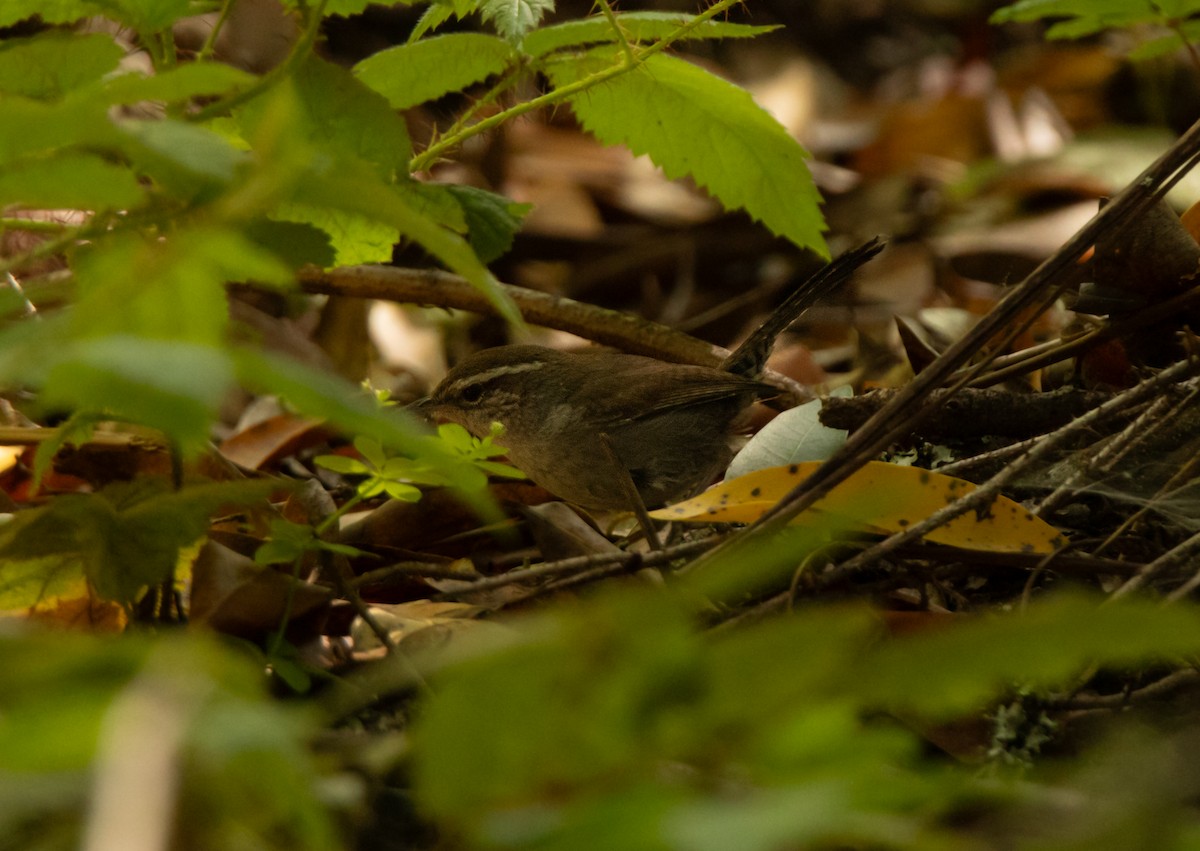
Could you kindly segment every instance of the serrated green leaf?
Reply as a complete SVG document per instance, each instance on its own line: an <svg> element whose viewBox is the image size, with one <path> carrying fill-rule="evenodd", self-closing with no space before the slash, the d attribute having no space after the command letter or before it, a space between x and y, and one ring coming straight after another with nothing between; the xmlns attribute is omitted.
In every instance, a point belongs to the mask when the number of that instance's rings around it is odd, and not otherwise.
<svg viewBox="0 0 1200 851"><path fill-rule="evenodd" d="M394 188L360 174L352 174L347 166L337 177L313 176L297 187L297 201L319 207L339 209L389 224L419 244L451 269L464 277L490 299L504 318L515 324L521 325L519 312L463 238L416 212Z"/></svg>
<svg viewBox="0 0 1200 851"><path fill-rule="evenodd" d="M493 36L480 33L453 33L391 48L372 55L355 66L354 73L363 83L384 96L394 109L405 109L462 89L502 72L515 60L516 53L508 43Z"/></svg>
<svg viewBox="0 0 1200 851"><path fill-rule="evenodd" d="M407 39L407 43L415 43L424 37L427 33L435 30L452 17L461 17L450 3L434 2L424 11Z"/></svg>
<svg viewBox="0 0 1200 851"><path fill-rule="evenodd" d="M430 183L414 180L405 180L397 184L396 189L414 211L457 233L466 235L468 229L467 220L463 207L451 190L451 185L439 183Z"/></svg>
<svg viewBox="0 0 1200 851"><path fill-rule="evenodd" d="M108 35L96 34L82 35L52 30L30 38L14 39L0 42L0 91L38 99L51 99L98 79L115 69L124 52Z"/></svg>
<svg viewBox="0 0 1200 851"><path fill-rule="evenodd" d="M533 57L540 57L559 49L603 42L615 42L617 37L607 19L602 16L595 16L583 19L568 21L534 30L523 39L520 46L522 52ZM644 42L662 39L697 16L683 13L650 11L617 14L617 19L626 38L631 43ZM688 31L686 40L704 39L741 38L751 37L776 30L779 26L756 26L712 20L708 20Z"/></svg>
<svg viewBox="0 0 1200 851"><path fill-rule="evenodd" d="M592 87L569 100L583 127L607 144L625 144L636 154L646 154L672 178L690 176L728 208L741 208L773 232L826 257L829 253L821 232L826 228L819 208L820 198L806 164L807 152L743 90L683 60L659 54L650 57L638 68ZM598 48L579 57L549 63L546 70L557 88L612 66L616 59L611 48Z"/></svg>
<svg viewBox="0 0 1200 851"><path fill-rule="evenodd" d="M499 35L513 43L518 42L539 24L546 13L554 11L554 0L484 0L478 5L484 20L492 23Z"/></svg>
<svg viewBox="0 0 1200 851"><path fill-rule="evenodd" d="M279 205L273 216L282 224L306 225L322 232L330 251L329 262L321 264L324 268L372 263L384 263L390 261L394 247L400 239L399 228L359 214L312 204L291 202Z"/></svg>
<svg viewBox="0 0 1200 851"><path fill-rule="evenodd" d="M390 179L399 174L407 174L407 164L412 155L412 147L405 122L389 105L386 100L346 70L314 57L305 62L294 77L296 91L302 106L305 119L300 128L309 141L339 157L346 156L380 166L382 176Z"/></svg>
<svg viewBox="0 0 1200 851"><path fill-rule="evenodd" d="M1032 21L1050 18L1067 18L1052 25L1047 32L1047 38L1080 38L1108 29L1133 27L1146 24L1168 25L1174 19L1183 19L1200 10L1200 3L1195 0L1165 0L1159 3L1148 0L1046 0L1022 0L994 12L991 19L993 23Z"/></svg>
<svg viewBox="0 0 1200 851"><path fill-rule="evenodd" d="M43 158L11 162L0 173L0 206L17 205L30 208L102 210L111 209L129 209L139 204L143 197L143 190L134 174L128 169L111 163L95 155L72 152L67 152Z"/></svg>
<svg viewBox="0 0 1200 851"><path fill-rule="evenodd" d="M134 73L123 73L107 79L99 88L97 96L112 104L125 104L148 100L176 103L203 95L219 95L249 85L256 79L253 75L232 66L216 62L193 62L166 69L153 75Z"/></svg>
<svg viewBox="0 0 1200 851"><path fill-rule="evenodd" d="M43 507L27 511L0 530L0 553L7 559L27 559L55 554L58 565L81 564L94 590L105 599L131 603L145 587L164 581L175 567L182 550L198 541L207 531L210 515L221 506L233 504L245 505L265 499L277 485L267 481L244 481L202 485L173 492L166 481L151 478L112 486L97 494L62 495Z"/></svg>
<svg viewBox="0 0 1200 851"><path fill-rule="evenodd" d="M448 192L458 201L465 216L468 238L473 249L482 262L491 263L507 252L512 246L516 233L520 228L524 217L532 209L532 205L514 202L507 198L478 188L462 185L446 185Z"/></svg>

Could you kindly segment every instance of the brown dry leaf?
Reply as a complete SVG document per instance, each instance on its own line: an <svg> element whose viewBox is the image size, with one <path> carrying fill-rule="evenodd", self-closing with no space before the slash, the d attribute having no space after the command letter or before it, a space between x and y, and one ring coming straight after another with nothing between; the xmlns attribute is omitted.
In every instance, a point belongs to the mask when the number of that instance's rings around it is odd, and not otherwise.
<svg viewBox="0 0 1200 851"><path fill-rule="evenodd" d="M120 604L98 598L94 594L88 593L83 596L72 598L57 598L49 605L36 607L29 612L29 620L44 626L56 628L80 629L92 632L107 632L118 633L124 631L128 623L126 612Z"/></svg>
<svg viewBox="0 0 1200 851"><path fill-rule="evenodd" d="M555 560L577 556L612 552L618 549L615 545L590 525L565 503L554 501L535 506L517 506L518 510L525 519L536 544L546 560Z"/></svg>
<svg viewBox="0 0 1200 851"><path fill-rule="evenodd" d="M473 633L487 629L499 629L498 624L473 619L484 609L478 606L457 602L436 602L428 600L417 600L400 604L370 607L370 611L380 626L386 631L393 644L409 653L437 650L443 647L457 636L469 631ZM376 654L383 649L379 638L362 618L358 617L353 622L350 633L357 654Z"/></svg>
<svg viewBox="0 0 1200 851"><path fill-rule="evenodd" d="M961 163L975 162L990 153L991 146L986 119L986 104L982 98L952 94L937 100L916 100L897 104L882 120L878 139L859 153L855 163L856 169L869 176L880 176L927 166L930 160L945 160Z"/></svg>
<svg viewBox="0 0 1200 851"><path fill-rule="evenodd" d="M329 435L322 421L302 417L292 414L280 414L256 423L238 432L221 443L220 451L223 456L245 469L259 470L295 452L300 448L323 440Z"/></svg>
<svg viewBox="0 0 1200 851"><path fill-rule="evenodd" d="M970 482L923 469L871 461L793 522L834 525L887 534L899 533L977 488ZM821 465L818 461L764 469L715 486L697 497L650 513L657 519L714 523L752 523ZM1006 497L1000 496L983 512L969 512L924 535L927 541L961 548L996 552L1053 553L1064 540L1059 531Z"/></svg>
<svg viewBox="0 0 1200 851"><path fill-rule="evenodd" d="M305 582L295 582L288 576L258 564L251 559L212 541L206 541L192 568L192 584L190 616L193 623L203 623L219 631L237 635L257 635L276 628L286 612L293 621L329 603L332 596L330 590Z"/></svg>

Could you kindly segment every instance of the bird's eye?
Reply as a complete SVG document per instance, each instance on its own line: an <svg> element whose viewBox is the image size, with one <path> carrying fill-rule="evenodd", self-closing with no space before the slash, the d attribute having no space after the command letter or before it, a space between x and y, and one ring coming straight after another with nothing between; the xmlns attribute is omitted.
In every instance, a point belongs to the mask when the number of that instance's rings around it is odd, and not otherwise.
<svg viewBox="0 0 1200 851"><path fill-rule="evenodd" d="M483 388L481 384L472 384L462 388L460 395L464 402L473 403L479 402L483 395Z"/></svg>

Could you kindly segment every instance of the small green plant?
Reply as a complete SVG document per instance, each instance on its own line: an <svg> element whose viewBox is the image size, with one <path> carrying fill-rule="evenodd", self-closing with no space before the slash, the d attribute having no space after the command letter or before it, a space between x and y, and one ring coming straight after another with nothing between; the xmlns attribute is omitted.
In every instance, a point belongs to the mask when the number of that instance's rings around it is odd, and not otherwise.
<svg viewBox="0 0 1200 851"><path fill-rule="evenodd" d="M1048 20L1053 22L1045 34L1048 39L1073 39L1087 37L1108 30L1125 30L1138 35L1141 44L1130 53L1133 59L1145 59L1186 48L1194 54L1193 46L1200 36L1200 20L1194 19L1200 12L1200 3L1195 0L1020 0L995 12L992 17L993 23L1041 21Z"/></svg>

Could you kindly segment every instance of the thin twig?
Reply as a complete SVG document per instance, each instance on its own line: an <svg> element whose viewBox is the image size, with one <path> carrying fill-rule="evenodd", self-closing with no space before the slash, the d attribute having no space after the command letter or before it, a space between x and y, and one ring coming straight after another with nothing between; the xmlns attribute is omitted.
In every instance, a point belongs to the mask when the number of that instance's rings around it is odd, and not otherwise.
<svg viewBox="0 0 1200 851"><path fill-rule="evenodd" d="M774 509L749 528L743 536L767 536L775 533L896 440L902 438L933 410L926 402L930 394L987 345L1023 311L1057 293L1063 274L1074 266L1078 258L1104 234L1114 232L1151 207L1200 159L1200 120L1169 149L1117 195L1057 251L1039 265L1020 285L1012 289L999 305L910 382L807 479L783 498ZM728 543L703 556L696 567L718 562ZM961 386L972 379L974 373L970 371L956 383ZM986 361L981 361L977 369L986 368Z"/></svg>
<svg viewBox="0 0 1200 851"><path fill-rule="evenodd" d="M1153 400L1145 409L1120 432L1112 437L1109 441L1060 484L1034 508L1033 514L1046 515L1056 510L1075 496L1077 485L1087 478L1109 472L1112 466L1160 428L1168 421L1167 410L1173 406L1171 400L1164 396Z"/></svg>
<svg viewBox="0 0 1200 851"><path fill-rule="evenodd" d="M693 555L711 548L722 540L718 535L700 540L686 542L647 553L634 553L623 551L575 557L511 571L502 575L465 583L462 588L443 592L432 599L439 601L450 600L523 582L573 574L608 565L621 565L623 570L633 563L639 566L654 566L668 563L676 559Z"/></svg>

